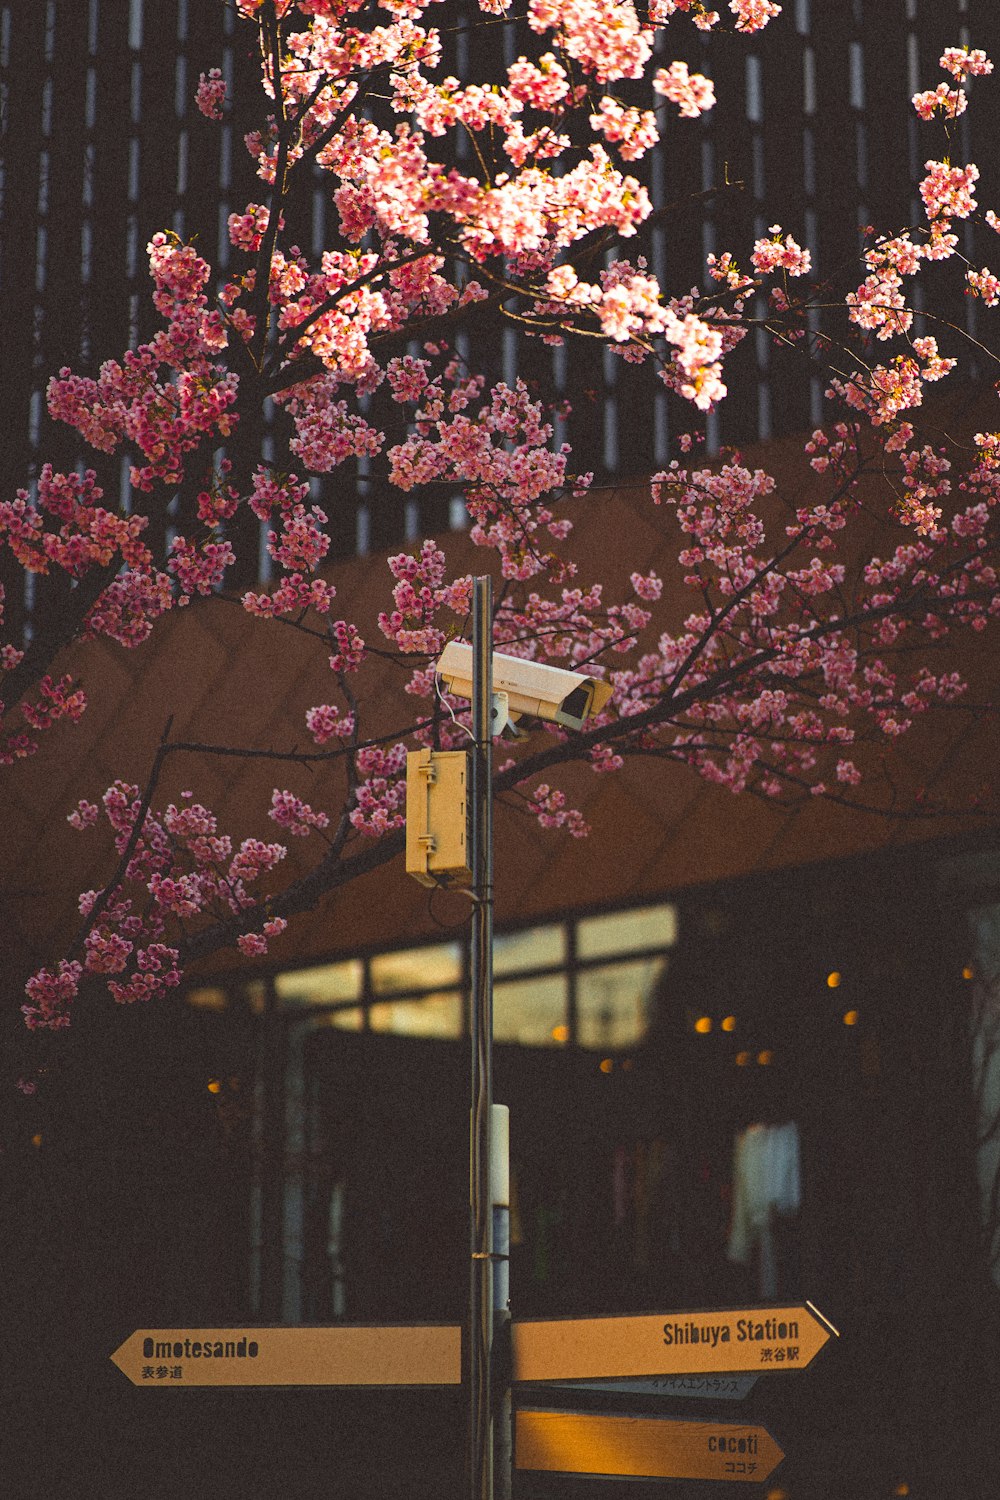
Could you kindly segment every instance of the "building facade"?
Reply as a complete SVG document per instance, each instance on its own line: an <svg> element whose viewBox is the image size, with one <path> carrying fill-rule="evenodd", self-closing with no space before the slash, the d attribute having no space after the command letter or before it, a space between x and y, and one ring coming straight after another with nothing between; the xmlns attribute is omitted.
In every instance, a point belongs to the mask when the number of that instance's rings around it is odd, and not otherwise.
<svg viewBox="0 0 1000 1500"><path fill-rule="evenodd" d="M30 5L9 2L0 7L0 77L5 143L0 211L0 314L6 341L0 388L7 429L0 470L4 494L32 481L43 461L72 465L79 457L72 435L46 418L44 394L48 378L65 365L86 375L156 331L144 248L154 232L167 228L205 248L221 276L229 264L228 215L255 195L255 178L242 142L257 89L258 61L231 6L190 0L42 0ZM793 0L781 21L751 39L706 35L685 24L668 27L660 45L715 79L719 104L698 121L681 120L634 170L648 188L656 213L634 245L666 286L685 288L702 282L706 255L751 242L777 218L809 249L817 276L836 275L856 262L862 225L917 221L916 184L923 146L909 97L935 81L943 47L990 37L990 0ZM568 399L573 410L555 437L572 443L576 468L603 481L652 473L672 456L672 436L690 426L691 408L647 387L646 374L597 346L552 350L511 331L485 356L484 374L509 380L516 374ZM804 378L796 355L784 356L761 331L732 356L734 396L708 421L708 445L751 442L815 426L822 408L822 378ZM462 521L461 504L395 495L361 461L344 496L344 469L336 475L335 550L340 556L382 550ZM447 65L463 77L491 77L519 48L514 28L501 28L503 43L462 30L459 0L440 7ZM231 113L221 129L207 126L193 104L199 73L218 64L230 86ZM957 123L985 174L984 200L994 201L990 118L974 110ZM291 227L307 249L323 247L331 208L319 181L305 218ZM127 466L88 453L108 496L127 493ZM975 331L975 306L960 297L936 308L941 319ZM34 607L8 570L8 618ZM254 581L252 548L237 584Z"/></svg>
<svg viewBox="0 0 1000 1500"><path fill-rule="evenodd" d="M1000 1267L996 941L1000 886L994 830L974 824L880 827L817 805L796 814L742 805L668 767L579 788L594 834L572 850L500 812L496 973L496 1096L511 1105L514 1187L513 1306L520 1317L811 1300L843 1331L839 1346L799 1395L766 1398L788 1427L788 1493L798 1499L979 1492L989 1461L980 1425L993 1400L989 1273ZM159 1017L114 1017L84 1033L58 1104L40 1106L39 1146L15 1140L16 1177L43 1228L13 1245L18 1273L62 1248L36 1285L56 1310L38 1356L37 1383L51 1390L64 1328L91 1353L131 1331L124 1323L377 1321L462 1318L466 1275L468 963L461 901L430 899L398 870L328 903L261 967L209 964ZM44 418L44 382L64 364L86 372L153 332L143 246L160 227L196 237L227 263L226 215L251 195L240 117L257 68L228 7L194 0L43 0L0 4L0 62L5 132L0 229L2 491L33 482L42 461L75 464L73 441ZM654 224L642 249L668 285L696 283L706 256L779 220L809 247L820 276L856 259L860 224L908 221L920 147L908 96L934 79L943 46L990 36L987 0L798 0L748 48L674 29L670 50L715 77L721 104L702 122L685 122L643 169L657 210L679 206L669 228ZM234 626L204 602L128 661L97 641L84 659L103 696L79 727L93 771L146 765L166 703L194 678L204 689L184 728L299 722L311 685L291 653L270 655L254 621ZM606 353L556 353L511 335L491 355L493 374L555 383L575 408L560 434L605 487L604 532L627 536L636 501L627 481L664 463L679 419L666 393L640 397L633 368ZM4 866L6 1022L15 1021L24 972L70 929L74 894L100 877L84 851L57 865L52 827L85 792L43 750L10 796ZM783 439L819 419L820 381L794 377L762 337L739 351L753 377L709 425L708 444L751 443L780 466ZM363 592L388 548L461 520L450 501L394 500L362 466L338 501L336 549L350 587ZM311 1435L296 1454L276 1398L264 1425L286 1468L261 1455L261 1410L209 1408L231 1431L225 1462L246 1493L279 1494L291 1473L307 1495L317 1453ZM995 756L988 725L968 744L931 730L901 762L902 779L971 790ZM796 1144L796 1180L743 1220L749 1147L774 1131ZM221 61L236 107L222 132L208 132L192 106L198 73ZM173 1454L190 1439L173 1413L159 1435L103 1386L93 1408ZM218 779L226 807L247 802L262 783L244 766ZM4 573L10 615L26 625L46 601ZM359 1456L344 1463L356 1495L393 1493L390 1468L373 1480ZM346 1400L333 1424L349 1449L351 1424L372 1443L372 1416ZM322 244L327 208L318 188L302 243ZM102 484L127 499L127 469L97 458ZM82 1171L78 1139L101 1142L101 1170ZM171 1463L131 1492L167 1495ZM453 68L474 66L459 31ZM959 1438L937 1447L927 1434L943 1425ZM609 549L599 526L587 542L596 557Z"/></svg>

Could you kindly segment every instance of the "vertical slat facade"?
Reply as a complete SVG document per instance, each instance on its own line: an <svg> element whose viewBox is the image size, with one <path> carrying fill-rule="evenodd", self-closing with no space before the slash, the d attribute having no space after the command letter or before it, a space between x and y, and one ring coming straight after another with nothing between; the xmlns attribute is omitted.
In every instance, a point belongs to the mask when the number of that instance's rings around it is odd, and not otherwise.
<svg viewBox="0 0 1000 1500"><path fill-rule="evenodd" d="M93 466L113 502L128 471L119 459L81 451L74 434L47 419L45 382L65 364L86 375L156 330L144 247L156 229L171 229L194 242L224 272L227 214L261 192L242 141L255 101L257 64L252 33L212 0L37 0L0 5L0 66L4 140L0 205L0 323L4 332L0 403L4 416L0 485L5 496L33 480L42 461ZM960 41L990 47L994 0L789 0L780 19L752 38L699 33L681 18L662 35L660 63L679 56L714 79L719 103L703 120L682 120L667 108L658 152L628 168L648 187L660 217L623 251L643 254L667 288L706 286L704 255L730 248L746 259L754 237L776 222L811 249L816 274L837 281L857 269L862 225L920 222L914 175L941 144L911 111L910 94L938 82L940 51ZM593 470L600 481L657 468L671 455L676 434L697 425L699 416L640 369L587 340L556 350L521 334L478 340L473 332L460 344L491 381L520 374L535 394L567 396L573 412L555 433L573 444L575 470ZM752 333L729 361L730 396L709 423L709 442L740 443L807 427L820 417L822 381L795 355ZM455 497L442 490L400 498L369 465L350 464L316 482L316 493L331 519L334 555L385 547L447 526ZM444 69L483 81L495 77L528 40L498 27L472 39L445 25ZM983 167L981 203L995 202L998 168L991 146L998 114L981 84L972 113L959 123L960 137ZM932 267L928 285L951 283L925 324L947 348L982 312L955 290L954 266ZM204 121L193 104L198 74L216 63L225 67L236 109L224 132ZM334 216L320 178L293 225L299 242L316 250ZM16 629L33 599L4 551L0 563L9 621ZM257 575L257 524L248 517L245 527L241 585ZM151 530L155 541L186 521L191 501L178 498ZM263 420L277 454L287 427L279 412ZM822 314L832 333L845 332L843 315ZM376 392L368 417L378 423L386 397ZM35 581L33 597L44 603L45 581ZM460 14L457 4L440 12L447 21Z"/></svg>

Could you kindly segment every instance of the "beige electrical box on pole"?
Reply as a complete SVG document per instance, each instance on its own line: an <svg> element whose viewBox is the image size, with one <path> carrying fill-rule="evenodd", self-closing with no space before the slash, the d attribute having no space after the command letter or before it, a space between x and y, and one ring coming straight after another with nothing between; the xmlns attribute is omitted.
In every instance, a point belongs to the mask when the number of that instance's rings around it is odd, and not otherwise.
<svg viewBox="0 0 1000 1500"><path fill-rule="evenodd" d="M437 751L427 749L407 753L406 840L406 872L427 887L469 888L472 883L468 830L468 757L466 751Z"/></svg>

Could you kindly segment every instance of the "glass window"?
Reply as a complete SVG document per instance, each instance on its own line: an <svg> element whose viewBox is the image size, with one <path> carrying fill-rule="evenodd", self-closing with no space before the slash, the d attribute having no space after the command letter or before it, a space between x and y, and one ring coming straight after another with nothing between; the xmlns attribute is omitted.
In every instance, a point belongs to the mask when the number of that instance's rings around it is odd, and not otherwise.
<svg viewBox="0 0 1000 1500"><path fill-rule="evenodd" d="M450 986L459 983L461 975L461 945L454 942L384 954L371 959L371 978L373 991L377 994Z"/></svg>
<svg viewBox="0 0 1000 1500"><path fill-rule="evenodd" d="M458 1038L462 1030L462 1013L461 996L459 990L448 990L416 998L401 999L373 1004L369 1013L371 1030L378 1032L417 1037Z"/></svg>
<svg viewBox="0 0 1000 1500"><path fill-rule="evenodd" d="M566 951L565 929L560 924L529 929L524 931L498 935L494 941L494 973L500 974L559 965L565 963Z"/></svg>
<svg viewBox="0 0 1000 1500"><path fill-rule="evenodd" d="M214 987L204 987L189 990L186 997L188 1004L195 1008L220 1011L225 1010L228 1003L228 997L225 989Z"/></svg>
<svg viewBox="0 0 1000 1500"><path fill-rule="evenodd" d="M496 1041L534 1046L562 1044L568 1039L566 976L558 974L532 979L502 982L494 986L494 1037Z"/></svg>
<svg viewBox="0 0 1000 1500"><path fill-rule="evenodd" d="M281 1004L296 1006L321 1006L361 998L363 968L361 960L355 959L308 969L286 972L275 977L275 988Z"/></svg>
<svg viewBox="0 0 1000 1500"><path fill-rule="evenodd" d="M577 1027L579 1044L584 1047L605 1050L625 1049L641 1041L650 1024L653 997L658 983L666 968L666 960L660 957L589 969L579 973L577 987Z"/></svg>
<svg viewBox="0 0 1000 1500"><path fill-rule="evenodd" d="M580 959L600 957L646 949L666 948L675 944L677 935L677 915L675 906L665 904L657 906L617 912L580 920L577 926L577 952Z"/></svg>
<svg viewBox="0 0 1000 1500"><path fill-rule="evenodd" d="M325 1019L326 1024L337 1029L352 1031L362 1031L364 1024L364 1010L359 1006L330 1011Z"/></svg>
<svg viewBox="0 0 1000 1500"><path fill-rule="evenodd" d="M243 989L247 1004L254 1015L263 1015L267 1008L268 990L267 983L261 979L253 979L245 982Z"/></svg>

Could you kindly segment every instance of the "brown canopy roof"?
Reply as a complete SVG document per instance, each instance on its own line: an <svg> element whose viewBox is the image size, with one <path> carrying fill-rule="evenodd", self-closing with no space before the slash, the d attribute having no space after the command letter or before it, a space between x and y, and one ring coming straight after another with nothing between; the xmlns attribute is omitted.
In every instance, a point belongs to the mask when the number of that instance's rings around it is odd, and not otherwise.
<svg viewBox="0 0 1000 1500"><path fill-rule="evenodd" d="M5 772L4 833L0 854L6 956L17 971L54 958L75 928L77 892L105 882L115 863L104 828L75 835L64 821L82 795L95 800L115 775L143 784L169 715L172 738L235 747L312 748L303 718L307 707L333 696L326 649L294 631L250 618L232 600L198 601L161 622L150 641L132 652L100 640L74 649L59 667L79 675L91 701L82 721L45 734L37 756ZM815 797L794 812L709 785L684 766L644 759L613 775L595 775L586 767L571 767L558 778L593 828L587 840L543 831L534 820L500 806L497 815L497 921L519 921L581 905L613 904L667 894L689 885L866 851L977 827L969 815L910 822L857 813ZM401 858L339 892L296 923L272 949L273 959L285 963L435 933L438 921L461 915L460 896L436 895L433 919L427 891L406 876ZM317 806L337 805L337 772L327 765L316 771L256 759L178 755L160 783L164 800L190 786L237 838L276 834L266 815L272 786L287 786ZM890 750L902 793L924 786L960 810L995 772L996 736L993 722L931 713ZM596 494L579 509L577 544L610 589L635 568L671 577L671 542L662 511L650 506L648 484L640 481ZM391 581L383 559L371 557L337 566L338 614L357 619L370 640L380 639L373 618L385 605ZM365 734L389 728L404 675L396 665L376 657L364 670ZM801 461L801 440L788 439L746 456L779 474L784 495L804 494L814 478ZM996 669L993 651L973 641L954 662L973 676L981 699L995 698ZM444 542L457 570L475 571L484 558L462 533ZM300 841L294 840L282 877L301 860Z"/></svg>

